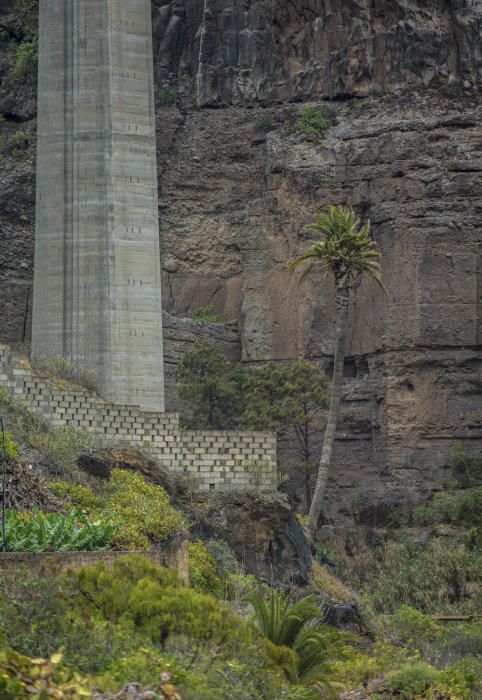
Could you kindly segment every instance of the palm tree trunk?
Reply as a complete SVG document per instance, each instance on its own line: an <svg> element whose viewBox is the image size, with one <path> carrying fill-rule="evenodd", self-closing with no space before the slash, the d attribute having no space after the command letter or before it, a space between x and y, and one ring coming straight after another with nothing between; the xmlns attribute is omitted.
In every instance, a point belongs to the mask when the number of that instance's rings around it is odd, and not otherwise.
<svg viewBox="0 0 482 700"><path fill-rule="evenodd" d="M349 299L349 288L345 286L336 287L337 324L336 331L333 375L330 404L321 457L319 465L317 480L309 514L309 534L312 541L315 534L328 479L328 475L336 432L341 395L345 351L347 322Z"/></svg>

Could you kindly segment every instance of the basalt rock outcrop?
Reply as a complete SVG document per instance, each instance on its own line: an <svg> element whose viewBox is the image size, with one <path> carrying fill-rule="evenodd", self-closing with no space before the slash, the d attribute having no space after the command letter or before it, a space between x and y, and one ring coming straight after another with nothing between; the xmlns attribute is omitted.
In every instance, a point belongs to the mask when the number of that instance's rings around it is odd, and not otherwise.
<svg viewBox="0 0 482 700"><path fill-rule="evenodd" d="M272 584L284 586L307 584L312 565L311 552L302 529L295 516L290 499L282 493L260 494L252 492L232 494L218 494L216 498L197 503L177 495L176 501L195 523L194 530L198 529L203 538L224 539L235 553L238 561L242 562L248 573L253 574Z"/></svg>
<svg viewBox="0 0 482 700"><path fill-rule="evenodd" d="M409 2L405 0L342 0L156 0L153 12L157 78L162 83L177 83L182 97L189 104L214 107L231 105L270 104L319 98L340 98L348 95L365 96L376 91L422 87L437 87L452 79L474 86L480 79L480 53L477 47L479 27L476 2Z"/></svg>
<svg viewBox="0 0 482 700"><path fill-rule="evenodd" d="M157 114L161 242L164 294L168 406L176 409L175 364L196 337L215 342L233 358L249 364L307 356L329 373L333 340L333 291L329 280L314 279L301 286L286 264L308 247L310 238L305 229L315 210L330 203L349 204L372 223L373 234L382 252L387 300L368 282L363 282L354 297L351 312L343 412L330 495L337 509L347 513L357 499L399 502L431 490L435 473L458 441L474 452L482 449L481 220L480 4L469 0L420 2L288 0L171 1L153 1L155 60L158 96ZM0 100L9 98L7 119L0 126L3 139L22 129L31 145L19 154L6 154L0 168L0 258L1 340L28 343L33 237L35 121L27 119L21 91L15 97L4 80ZM298 133L297 120L305 104L323 105L331 123L325 138L313 142ZM0 70L5 73L9 47L21 30L15 17L15 2L0 1L0 24L8 28L0 46ZM194 307L208 303L234 325L202 326L186 319Z"/></svg>

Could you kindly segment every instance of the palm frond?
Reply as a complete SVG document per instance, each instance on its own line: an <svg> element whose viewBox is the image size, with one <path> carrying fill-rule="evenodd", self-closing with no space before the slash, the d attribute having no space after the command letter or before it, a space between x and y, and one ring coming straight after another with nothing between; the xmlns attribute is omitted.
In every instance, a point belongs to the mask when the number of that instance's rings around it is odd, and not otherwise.
<svg viewBox="0 0 482 700"><path fill-rule="evenodd" d="M315 213L315 221L307 226L307 230L318 232L324 236L323 240L316 241L312 243L306 254L293 261L289 266L291 270L307 264L299 282L306 279L316 268L323 272L331 269L338 283L349 286L358 276L365 274L373 278L387 295L387 291L382 281L382 271L379 261L382 255L376 248L376 243L370 236L371 225L369 220L362 226L359 218L352 209L330 205L327 213L319 212Z"/></svg>

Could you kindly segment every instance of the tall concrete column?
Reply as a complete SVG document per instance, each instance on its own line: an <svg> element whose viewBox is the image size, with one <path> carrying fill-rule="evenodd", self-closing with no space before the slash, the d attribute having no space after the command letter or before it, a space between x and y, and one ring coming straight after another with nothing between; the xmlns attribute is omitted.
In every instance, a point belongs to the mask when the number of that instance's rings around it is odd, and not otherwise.
<svg viewBox="0 0 482 700"><path fill-rule="evenodd" d="M40 0L39 77L36 235L32 351L34 359L61 356L91 371L97 380L101 394L108 399L153 410L164 410L162 326L152 45L150 0Z"/></svg>

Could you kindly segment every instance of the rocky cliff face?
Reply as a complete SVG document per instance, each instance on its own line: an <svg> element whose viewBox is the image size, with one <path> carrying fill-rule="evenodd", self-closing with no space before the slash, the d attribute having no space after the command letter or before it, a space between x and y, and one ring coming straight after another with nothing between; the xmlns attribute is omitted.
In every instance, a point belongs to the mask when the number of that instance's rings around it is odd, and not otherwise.
<svg viewBox="0 0 482 700"><path fill-rule="evenodd" d="M171 372L182 349L201 332L200 326L178 319L205 302L240 328L204 327L202 333L249 363L309 356L329 372L333 333L333 291L328 280L313 280L301 286L286 264L310 244L304 228L315 210L331 203L349 204L372 221L374 235L384 256L384 278L390 294L387 300L368 282L362 282L352 303L343 421L336 459L338 474L331 487L337 505L369 492L383 500L389 487L396 498L431 487L427 477L435 464L443 462L455 442L464 440L469 449L480 449L482 434L481 272L480 43L481 16L479 2L458 2L275 0L178 0L153 2L155 52L158 98L158 141L161 239L165 309L174 317L166 326L166 354ZM0 172L0 295L2 306L1 339L13 342L28 340L33 238L35 120L31 118L31 98L4 78L0 100L6 119L0 126L6 144L19 129L30 141L30 147L20 152L6 150ZM297 119L306 102L330 106L330 128L324 143L310 141L297 133ZM0 0L1 49L0 72L7 75L9 50L22 34L13 0ZM177 106L165 106L177 92Z"/></svg>
<svg viewBox="0 0 482 700"><path fill-rule="evenodd" d="M365 96L377 91L422 87L437 87L452 79L475 85L480 78L479 64L477 2L438 0L419 2L406 0L155 0L154 31L156 42L158 80L178 83L186 103L214 107L233 105L270 104L320 98L342 98L348 95Z"/></svg>

